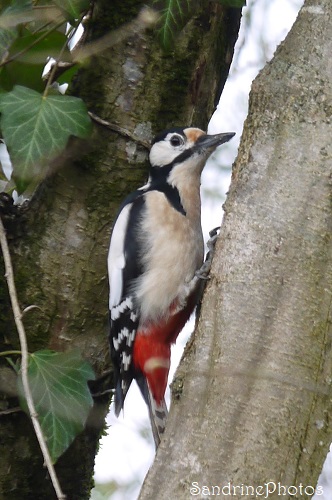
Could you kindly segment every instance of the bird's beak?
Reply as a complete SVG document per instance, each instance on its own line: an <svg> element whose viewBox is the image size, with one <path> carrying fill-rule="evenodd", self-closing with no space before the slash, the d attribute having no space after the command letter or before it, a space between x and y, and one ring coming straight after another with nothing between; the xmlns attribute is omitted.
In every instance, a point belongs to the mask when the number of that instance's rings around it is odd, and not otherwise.
<svg viewBox="0 0 332 500"><path fill-rule="evenodd" d="M215 149L220 145L229 141L229 140L236 134L232 132L230 133L224 133L212 135L203 135L198 138L195 144L194 148L197 149L206 151L207 150Z"/></svg>

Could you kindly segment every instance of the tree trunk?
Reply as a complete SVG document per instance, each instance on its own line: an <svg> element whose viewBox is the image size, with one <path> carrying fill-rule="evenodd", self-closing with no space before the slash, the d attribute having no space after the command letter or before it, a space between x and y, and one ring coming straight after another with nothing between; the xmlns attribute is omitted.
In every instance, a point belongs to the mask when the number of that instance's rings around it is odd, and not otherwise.
<svg viewBox="0 0 332 500"><path fill-rule="evenodd" d="M332 437L330 422L332 357L331 348L332 247L331 243L332 215L331 195L332 181L331 113L332 107L332 2L307 0L287 38L253 84L249 111L225 209L225 215L209 282L205 293L197 330L173 381L173 400L165 435L141 493L140 500L199 497L220 493L220 498L251 498L271 492L268 498L311 497Z"/></svg>
<svg viewBox="0 0 332 500"><path fill-rule="evenodd" d="M108 287L106 276L106 260L112 220L122 198L144 181L147 175L147 151L134 141L96 125L92 140L84 146L86 155L79 160L68 157L64 168L51 176L39 187L28 207L7 231L10 238L16 283L22 308L32 304L39 306L24 316L30 351L46 347L57 350L79 349L93 365L98 375L110 366L107 337ZM240 9L224 9L217 2L200 2L200 7L176 39L173 50L167 54L161 49L154 30L145 31L135 24L121 32L115 44L92 58L77 77L74 92L85 100L91 111L147 140L155 133L170 125L192 125L206 127L227 76L239 25ZM41 455L27 417L21 413L1 416L0 497L9 500L54 498L54 492L43 468ZM59 460L57 470L62 487L70 500L89 499L95 455L109 400L97 400L88 428ZM89 28L91 41L134 20L143 6L141 1L98 0ZM5 281L0 279L0 311L1 349L19 348L10 310ZM5 364L0 371L0 383L3 394L2 409L15 404L15 380L12 381L12 392L8 394L10 371ZM68 150L70 154L83 147L81 143Z"/></svg>

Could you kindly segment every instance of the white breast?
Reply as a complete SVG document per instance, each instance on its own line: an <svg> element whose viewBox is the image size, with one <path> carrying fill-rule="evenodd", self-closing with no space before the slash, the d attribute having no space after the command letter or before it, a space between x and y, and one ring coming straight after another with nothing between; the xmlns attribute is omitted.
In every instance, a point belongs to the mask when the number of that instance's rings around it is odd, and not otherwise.
<svg viewBox="0 0 332 500"><path fill-rule="evenodd" d="M144 262L146 271L137 283L136 292L141 314L141 323L154 320L167 314L170 306L176 299L193 277L195 272L202 265L204 249L200 218L200 199L196 200L199 205L194 217L184 216L172 207L163 193L157 191L153 191L146 194L146 207L148 215L142 224L142 239L145 243Z"/></svg>

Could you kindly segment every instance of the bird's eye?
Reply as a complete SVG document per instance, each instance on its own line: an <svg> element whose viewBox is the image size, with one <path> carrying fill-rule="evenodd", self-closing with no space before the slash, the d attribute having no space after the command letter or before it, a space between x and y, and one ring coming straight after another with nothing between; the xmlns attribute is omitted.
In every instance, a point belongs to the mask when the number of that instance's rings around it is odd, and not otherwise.
<svg viewBox="0 0 332 500"><path fill-rule="evenodd" d="M174 135L170 140L170 142L173 147L175 147L179 146L183 144L183 140L180 136L176 135Z"/></svg>

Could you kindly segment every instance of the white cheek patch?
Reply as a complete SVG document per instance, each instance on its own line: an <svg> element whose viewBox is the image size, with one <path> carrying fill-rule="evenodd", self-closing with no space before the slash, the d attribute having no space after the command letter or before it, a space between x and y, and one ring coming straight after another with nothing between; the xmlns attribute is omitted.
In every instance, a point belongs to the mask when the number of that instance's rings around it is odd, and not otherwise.
<svg viewBox="0 0 332 500"><path fill-rule="evenodd" d="M152 146L150 153L150 162L152 166L163 166L167 165L173 161L181 152L181 150L176 150L172 147L168 141L164 140L164 141L156 143Z"/></svg>

